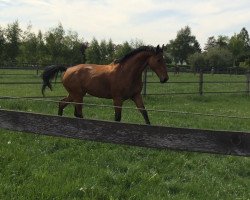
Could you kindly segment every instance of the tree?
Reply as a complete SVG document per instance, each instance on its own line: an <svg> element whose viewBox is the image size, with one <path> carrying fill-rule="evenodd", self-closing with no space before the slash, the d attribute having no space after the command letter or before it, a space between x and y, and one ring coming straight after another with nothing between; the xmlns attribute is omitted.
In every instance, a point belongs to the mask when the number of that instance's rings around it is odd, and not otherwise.
<svg viewBox="0 0 250 200"><path fill-rule="evenodd" d="M143 41L139 39L135 39L130 41L130 46L134 49L138 48L145 45Z"/></svg>
<svg viewBox="0 0 250 200"><path fill-rule="evenodd" d="M204 50L206 50L206 51L210 49L211 48L213 48L217 46L217 42L214 36L210 36L212 37L209 37L206 44L205 45Z"/></svg>
<svg viewBox="0 0 250 200"><path fill-rule="evenodd" d="M3 62L5 58L5 49L6 41L4 35L4 28L3 30L0 26L0 63L4 63Z"/></svg>
<svg viewBox="0 0 250 200"><path fill-rule="evenodd" d="M23 38L20 47L20 53L18 57L18 61L23 63L24 61L25 63L34 64L38 62L37 56L38 58L38 51L37 53L38 47L38 40L35 34L31 32L32 26L33 25L28 25L27 30L23 32Z"/></svg>
<svg viewBox="0 0 250 200"><path fill-rule="evenodd" d="M87 48L85 52L86 56L86 63L91 63L100 64L100 56L101 56L99 43L98 42L94 37L90 44L88 48Z"/></svg>
<svg viewBox="0 0 250 200"><path fill-rule="evenodd" d="M239 38L243 41L244 45L244 50L246 51L250 50L250 41L248 32L245 27L243 27L238 35Z"/></svg>
<svg viewBox="0 0 250 200"><path fill-rule="evenodd" d="M239 56L243 54L244 50L244 42L242 38L243 37L239 37L241 36L236 34L230 38L228 46L233 56L233 66L236 66L236 61L239 57Z"/></svg>
<svg viewBox="0 0 250 200"><path fill-rule="evenodd" d="M132 51L133 48L132 48L128 42L125 42L121 45L117 45L115 49L115 58L118 59L122 57L128 53Z"/></svg>
<svg viewBox="0 0 250 200"><path fill-rule="evenodd" d="M111 63L114 59L115 46L111 39L109 39L109 41L107 45L107 63Z"/></svg>
<svg viewBox="0 0 250 200"><path fill-rule="evenodd" d="M100 50L100 64L108 64L107 59L107 55L108 53L107 48L107 44L106 40L101 40L99 48Z"/></svg>
<svg viewBox="0 0 250 200"><path fill-rule="evenodd" d="M200 71L200 69L202 69L206 67L207 66L207 62L205 53L204 53L197 52L189 56L188 60L190 65L191 65L193 70L196 72Z"/></svg>
<svg viewBox="0 0 250 200"><path fill-rule="evenodd" d="M244 49L243 53L240 53L242 54L238 56L237 61L239 63L245 63L245 61L250 60L250 41L248 31L247 32L246 28L242 28L239 34L238 35L239 39L240 37L244 44Z"/></svg>
<svg viewBox="0 0 250 200"><path fill-rule="evenodd" d="M10 61L16 62L16 59L19 53L19 49L21 40L21 35L22 31L19 26L19 22L17 21L13 22L15 23L9 24L7 25L6 34L6 51L7 59Z"/></svg>
<svg viewBox="0 0 250 200"><path fill-rule="evenodd" d="M250 58L247 58L245 61L240 63L240 67L241 67L245 68L247 72L250 72Z"/></svg>
<svg viewBox="0 0 250 200"><path fill-rule="evenodd" d="M78 38L78 33L74 31L68 31L67 35L65 36L63 40L63 44L62 55L64 59L64 63L70 64L71 65L79 63L82 63L83 59L83 55L82 54L81 49L83 42L83 41Z"/></svg>
<svg viewBox="0 0 250 200"><path fill-rule="evenodd" d="M208 62L209 67L214 67L218 69L222 69L224 68L231 67L233 62L233 56L231 52L228 49L216 47L209 49L206 53L206 58Z"/></svg>
<svg viewBox="0 0 250 200"><path fill-rule="evenodd" d="M171 40L169 45L168 46L172 56L173 56L175 62L180 62L182 65L184 61L187 62L188 60L187 61L188 56L195 53L196 52L201 52L201 49L199 44L195 36L191 35L191 30L189 26L187 26L179 31L178 30L177 36L175 40Z"/></svg>
<svg viewBox="0 0 250 200"><path fill-rule="evenodd" d="M82 63L85 63L86 61L86 57L85 53L87 48L89 47L89 43L87 42L82 42L81 47L80 45L80 50L82 57Z"/></svg>
<svg viewBox="0 0 250 200"><path fill-rule="evenodd" d="M37 36L37 61L39 64L40 65L47 65L49 64L49 60L47 54L48 54L46 50L45 42L44 41L44 37L41 31L42 30L39 30Z"/></svg>
<svg viewBox="0 0 250 200"><path fill-rule="evenodd" d="M164 53L164 59L167 64L171 64L173 61L171 55L166 51L162 52Z"/></svg>
<svg viewBox="0 0 250 200"><path fill-rule="evenodd" d="M52 29L45 34L46 47L47 49L48 57L50 58L50 62L58 63L62 63L63 61L62 53L63 51L63 43L65 32L61 23L57 27Z"/></svg>
<svg viewBox="0 0 250 200"><path fill-rule="evenodd" d="M217 38L217 40L214 36L210 36L208 39L206 44L205 45L204 50L207 51L212 48L218 47L219 48L226 48L228 47L229 39L228 37L223 35L219 35Z"/></svg>
<svg viewBox="0 0 250 200"><path fill-rule="evenodd" d="M228 47L229 39L228 37L223 35L219 35L216 42L217 43L217 47L222 48L227 48Z"/></svg>

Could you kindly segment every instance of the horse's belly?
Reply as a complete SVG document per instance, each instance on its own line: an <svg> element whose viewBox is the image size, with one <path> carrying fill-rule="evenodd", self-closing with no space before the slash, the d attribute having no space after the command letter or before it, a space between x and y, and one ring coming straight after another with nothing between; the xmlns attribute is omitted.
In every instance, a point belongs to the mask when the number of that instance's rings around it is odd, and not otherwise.
<svg viewBox="0 0 250 200"><path fill-rule="evenodd" d="M110 82L108 78L106 76L102 75L103 76L99 76L93 77L84 83L83 84L82 86L88 94L101 98L112 98Z"/></svg>
<svg viewBox="0 0 250 200"><path fill-rule="evenodd" d="M93 96L99 97L100 98L112 98L111 90L109 85L107 84L97 84L97 82L92 82L92 84L87 85L86 90L87 93Z"/></svg>
<svg viewBox="0 0 250 200"><path fill-rule="evenodd" d="M111 99L112 97L111 93L107 92L97 91L92 91L90 90L86 92L88 93L88 94L96 97L103 98Z"/></svg>

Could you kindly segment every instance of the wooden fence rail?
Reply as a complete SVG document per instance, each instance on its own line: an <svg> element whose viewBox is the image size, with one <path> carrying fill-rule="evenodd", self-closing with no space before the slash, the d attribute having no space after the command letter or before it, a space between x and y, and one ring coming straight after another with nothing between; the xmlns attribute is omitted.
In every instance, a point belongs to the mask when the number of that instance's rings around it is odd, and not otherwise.
<svg viewBox="0 0 250 200"><path fill-rule="evenodd" d="M204 78L204 72L202 71L200 71L199 75L199 79L198 81L182 82L168 82L168 84L172 83L173 84L198 84L198 90L197 92L187 93L182 93L183 94L197 94L202 95L206 93L245 93L249 95L250 95L250 72L247 72L246 75L246 80L245 82L241 81L205 81ZM222 92L224 91L218 92L214 92L212 91L208 92L204 91L204 84L213 84L216 83L228 83L235 84L242 83L246 83L246 89L241 91L236 91ZM170 93L153 94L149 94L147 91L147 85L149 84L160 83L158 82L153 82L147 81L147 70L145 70L143 76L143 89L142 93L144 96L149 95L167 95L172 94ZM172 93L173 94L182 94L180 93Z"/></svg>
<svg viewBox="0 0 250 200"><path fill-rule="evenodd" d="M204 75L203 77L204 72L201 71L199 75L199 80L195 81L188 81L168 82L168 84L197 84L198 86L198 90L193 92L181 92L171 93L167 92L163 93L148 93L147 89L148 84L159 84L159 82L153 81L155 82L149 81L148 80L148 73L149 73L148 69L146 69L143 74L143 88L142 92L143 96L150 95L179 95L196 94L203 95L207 93L222 93L220 94L227 93L241 93L245 94L250 95L250 72L246 72L246 81L208 81L204 80ZM204 84L213 84L216 83L226 83L235 84L242 83L246 84L246 87L240 91L227 91L229 92L219 91L216 92L212 91L204 91ZM0 85L16 85L14 84L23 85L33 84L32 85L38 84L40 85L42 80L40 78L40 81L20 82L13 81L11 82L0 82ZM39 73L39 70L45 68L40 68L37 66L29 68L10 68L13 69L32 69L36 70L36 74L38 77ZM22 75L23 77L23 74L0 74L0 76L17 76ZM28 74L33 76L35 75L33 74ZM59 80L57 83L61 83ZM1 71L1 66L0 69Z"/></svg>
<svg viewBox="0 0 250 200"><path fill-rule="evenodd" d="M168 149L212 153L228 155L250 156L250 133L240 132L220 131L193 129L154 126L141 125L120 123L104 121L81 119L46 115L22 112L4 110L0 108L0 128L17 131L33 133L45 135L56 136L79 139L95 141L129 145L162 149Z"/></svg>

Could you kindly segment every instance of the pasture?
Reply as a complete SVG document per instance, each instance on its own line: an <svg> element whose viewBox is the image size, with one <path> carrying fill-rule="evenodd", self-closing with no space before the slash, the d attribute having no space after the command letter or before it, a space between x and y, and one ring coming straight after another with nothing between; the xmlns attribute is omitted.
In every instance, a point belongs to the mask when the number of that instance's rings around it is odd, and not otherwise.
<svg viewBox="0 0 250 200"><path fill-rule="evenodd" d="M149 149L66 139L0 130L0 199L7 199L152 199L250 199L249 187L250 183L250 159L243 157L227 156ZM189 95L151 95L144 97L146 107L150 109L246 117L250 116L250 97L245 94L206 94L202 96L198 96L198 83L188 84L163 84L155 83L147 86L147 93L197 92L197 94ZM150 111L149 115L152 124L165 126L186 127L221 130L245 131L250 132L250 119L227 118L165 112ZM52 102L32 101L27 99L12 100L0 99L0 108L50 114L56 115L58 105ZM244 82L234 84L224 83L204 84L204 91L243 91L245 87L245 77L241 75L208 75L204 75L204 81L225 81ZM93 119L114 120L113 108L92 106L87 104L112 105L112 101L90 97L84 99L85 104L83 113L86 118ZM23 97L31 96L42 97L40 90L41 84L8 85L0 84L0 96L12 96ZM0 70L0 82L37 82L41 81L34 71ZM144 121L137 110L123 108L122 122L143 124ZM175 76L170 73L170 82L187 81L198 81L198 77L191 74L182 74ZM55 84L53 92L46 90L46 96L62 96L66 94L64 90L60 84ZM69 106L65 111L65 115L73 117L73 107ZM159 81L154 75L148 74L148 81ZM132 102L127 101L124 107L136 107ZM25 74L23 75L9 75L11 74Z"/></svg>

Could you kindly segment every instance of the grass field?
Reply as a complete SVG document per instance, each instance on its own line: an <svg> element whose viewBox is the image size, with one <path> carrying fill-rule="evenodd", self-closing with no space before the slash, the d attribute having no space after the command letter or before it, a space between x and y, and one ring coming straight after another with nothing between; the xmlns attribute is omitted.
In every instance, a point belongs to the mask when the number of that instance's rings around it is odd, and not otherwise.
<svg viewBox="0 0 250 200"><path fill-rule="evenodd" d="M58 138L13 132L0 129L0 199L243 199L250 199L250 158L226 156L159 150L107 144ZM147 108L188 112L211 113L244 117L250 116L250 97L244 94L207 94L203 96L195 95L186 95L146 96L144 100ZM148 112L152 123L156 125L223 130L250 131L250 120L209 117L153 112ZM0 108L50 114L57 114L57 104L50 102L36 102L24 100L11 100L1 99ZM0 96L41 96L40 85L0 85ZM198 84L150 84L147 91L151 93L193 91L198 92ZM113 120L113 108L100 108L85 105L84 114L86 118ZM17 81L40 81L33 71L15 71L15 73L24 73L33 75L0 75L0 82ZM245 89L245 83L236 84L205 84L205 91L241 91ZM137 110L124 109L122 121L132 123L145 123ZM245 77L240 75L236 76L222 75L205 75L203 79L211 81L245 81ZM170 75L170 81L198 81L198 77L191 74L183 74L176 76ZM86 96L84 103L91 103L112 105L111 101ZM56 84L53 92L47 91L46 96L64 95L66 94L60 84ZM65 115L73 117L73 107L69 106L65 111ZM0 74L10 74L14 71L2 70ZM148 80L157 81L155 76L148 75ZM134 107L129 101L123 106Z"/></svg>

